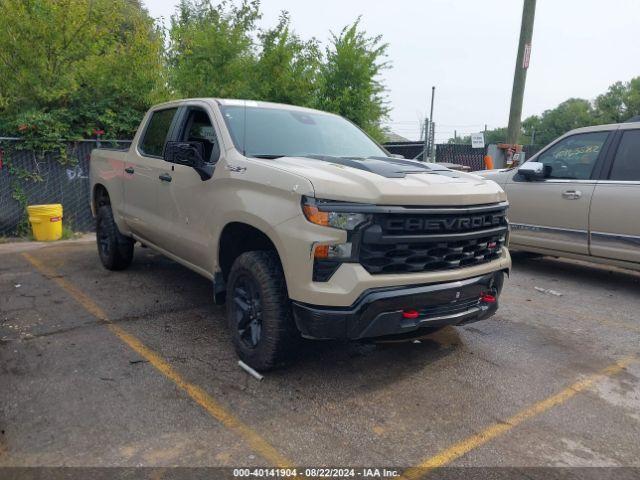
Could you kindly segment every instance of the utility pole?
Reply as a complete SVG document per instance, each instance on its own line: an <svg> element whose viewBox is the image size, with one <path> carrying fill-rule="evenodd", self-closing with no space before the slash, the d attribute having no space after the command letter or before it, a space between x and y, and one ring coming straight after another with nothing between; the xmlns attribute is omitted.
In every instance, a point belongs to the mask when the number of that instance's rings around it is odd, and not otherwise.
<svg viewBox="0 0 640 480"><path fill-rule="evenodd" d="M530 55L536 4L536 0L524 0L523 11L520 34L517 58L515 68L507 135L507 144L517 144L521 127L521 121L522 109L527 70L529 66Z"/></svg>
<svg viewBox="0 0 640 480"><path fill-rule="evenodd" d="M431 139L435 139L433 130L434 127L433 118L434 101L435 93L435 86L432 86L432 90L430 110L430 120L429 141L430 139L429 145L429 149L428 153L429 157L429 161L432 161L432 153L433 147ZM425 160L424 156L422 160Z"/></svg>
<svg viewBox="0 0 640 480"><path fill-rule="evenodd" d="M422 161L426 161L426 158L428 150L429 128L429 119L425 117L423 125L423 130L421 133L421 137L423 132L424 135L423 140L423 144Z"/></svg>

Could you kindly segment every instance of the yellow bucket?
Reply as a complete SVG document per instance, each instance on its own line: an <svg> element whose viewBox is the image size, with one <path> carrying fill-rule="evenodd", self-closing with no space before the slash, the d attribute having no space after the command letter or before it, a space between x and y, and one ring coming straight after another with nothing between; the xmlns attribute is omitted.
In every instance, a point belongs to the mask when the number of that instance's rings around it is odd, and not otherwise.
<svg viewBox="0 0 640 480"><path fill-rule="evenodd" d="M37 241L54 241L60 239L62 235L62 226L63 208L61 204L52 204L50 205L35 205L27 206L29 221L32 227L33 235Z"/></svg>

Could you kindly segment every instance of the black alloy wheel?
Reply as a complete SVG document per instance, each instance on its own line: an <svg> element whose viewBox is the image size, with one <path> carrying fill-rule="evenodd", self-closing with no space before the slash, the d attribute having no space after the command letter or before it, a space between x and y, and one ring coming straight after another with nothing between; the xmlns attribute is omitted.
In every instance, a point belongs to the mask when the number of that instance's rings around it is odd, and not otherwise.
<svg viewBox="0 0 640 480"><path fill-rule="evenodd" d="M241 275L236 281L233 292L233 313L235 320L238 336L245 346L252 349L256 347L260 341L262 333L262 301L259 288L256 281L247 275Z"/></svg>

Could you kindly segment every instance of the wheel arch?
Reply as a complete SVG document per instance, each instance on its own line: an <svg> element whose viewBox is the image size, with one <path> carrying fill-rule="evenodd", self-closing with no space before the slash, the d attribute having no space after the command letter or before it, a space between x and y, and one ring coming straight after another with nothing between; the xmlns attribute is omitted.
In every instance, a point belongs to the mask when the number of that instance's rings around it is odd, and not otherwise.
<svg viewBox="0 0 640 480"><path fill-rule="evenodd" d="M241 254L251 251L274 251L281 265L282 265L282 259L275 242L264 230L244 221L234 221L226 224L219 235L217 255L218 267L224 281L228 279L229 273L234 262Z"/></svg>
<svg viewBox="0 0 640 480"><path fill-rule="evenodd" d="M94 217L96 216L98 208L103 205L111 205L111 199L109 193L107 189L104 185L100 183L96 183L93 187L91 197L91 210Z"/></svg>

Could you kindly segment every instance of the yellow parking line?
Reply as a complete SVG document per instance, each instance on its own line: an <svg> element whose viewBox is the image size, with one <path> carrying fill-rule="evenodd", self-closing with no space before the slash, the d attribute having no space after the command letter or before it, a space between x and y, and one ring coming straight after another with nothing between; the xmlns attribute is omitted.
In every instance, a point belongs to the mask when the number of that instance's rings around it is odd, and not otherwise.
<svg viewBox="0 0 640 480"><path fill-rule="evenodd" d="M161 373L189 395L196 403L227 428L242 438L255 452L275 466L282 467L291 467L293 463L282 455L270 444L255 431L236 417L201 388L189 382L176 371L171 365L155 352L146 346L136 337L110 321L105 312L87 295L52 269L28 253L21 254L28 261L42 274L52 280L63 289L87 311L101 321L122 341L147 361Z"/></svg>
<svg viewBox="0 0 640 480"><path fill-rule="evenodd" d="M409 468L403 472L402 478L409 480L421 478L431 470L435 468L442 467L461 457L471 451L506 433L523 422L564 403L579 393L587 389L599 381L617 374L624 370L630 364L638 359L634 355L618 361L602 370L570 385L558 393L536 403L520 411L503 422L493 424L478 433L452 445L434 456L426 459L417 466Z"/></svg>

